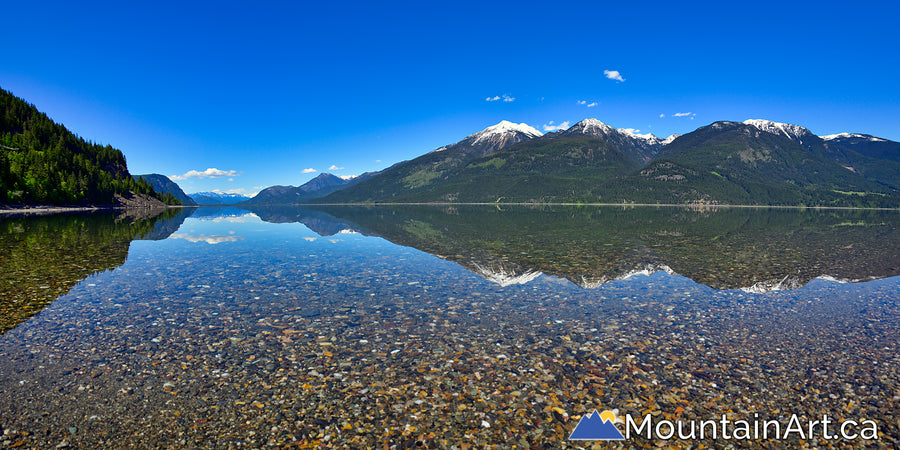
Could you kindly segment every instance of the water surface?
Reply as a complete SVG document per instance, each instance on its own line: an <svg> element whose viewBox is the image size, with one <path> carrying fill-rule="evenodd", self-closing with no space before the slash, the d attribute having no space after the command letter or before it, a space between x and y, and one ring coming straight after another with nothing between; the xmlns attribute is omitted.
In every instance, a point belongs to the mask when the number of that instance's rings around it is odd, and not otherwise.
<svg viewBox="0 0 900 450"><path fill-rule="evenodd" d="M790 414L876 420L883 437L869 446L897 446L898 379L898 237L896 212L786 210L715 210L591 208L416 208L350 208L294 209L198 209L152 218L81 216L9 219L0 223L4 280L2 303L5 331L0 340L0 417L4 446L95 446L208 447L282 445L353 447L442 447L474 445L571 447L568 437L580 416L595 409L676 419L717 418L720 413L778 419ZM40 300L19 308L23 300L45 292ZM750 447L773 443L735 442Z"/></svg>

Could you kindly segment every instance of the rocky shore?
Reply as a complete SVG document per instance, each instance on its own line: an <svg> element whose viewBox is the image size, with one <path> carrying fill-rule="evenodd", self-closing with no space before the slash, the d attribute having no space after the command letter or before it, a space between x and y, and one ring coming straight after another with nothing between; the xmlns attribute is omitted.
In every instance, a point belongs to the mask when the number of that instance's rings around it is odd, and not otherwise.
<svg viewBox="0 0 900 450"><path fill-rule="evenodd" d="M170 206L155 198L142 194L129 193L124 195L115 194L115 203L106 205L4 205L0 204L0 216L40 215L64 213L79 212L93 212L126 209L164 209Z"/></svg>

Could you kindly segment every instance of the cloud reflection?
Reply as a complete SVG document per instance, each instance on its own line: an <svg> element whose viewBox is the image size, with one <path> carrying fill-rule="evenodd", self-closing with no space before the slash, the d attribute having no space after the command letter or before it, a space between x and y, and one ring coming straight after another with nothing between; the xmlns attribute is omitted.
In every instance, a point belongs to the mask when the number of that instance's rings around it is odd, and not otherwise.
<svg viewBox="0 0 900 450"><path fill-rule="evenodd" d="M173 239L183 239L192 242L205 242L209 244L216 244L224 242L233 242L244 239L243 237L231 235L191 235L183 233L174 233L169 237Z"/></svg>

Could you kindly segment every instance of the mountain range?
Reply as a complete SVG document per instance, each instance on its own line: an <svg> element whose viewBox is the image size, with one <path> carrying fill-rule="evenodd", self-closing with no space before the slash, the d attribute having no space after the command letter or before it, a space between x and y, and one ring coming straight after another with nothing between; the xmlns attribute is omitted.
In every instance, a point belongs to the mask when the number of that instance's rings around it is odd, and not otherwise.
<svg viewBox="0 0 900 450"><path fill-rule="evenodd" d="M417 203L421 202L478 203L558 202L589 203L717 204L897 207L900 203L900 143L869 135L844 133L819 137L802 126L757 119L740 122L718 121L683 135L673 135L664 139L610 126L596 119L586 119L565 130L545 134L525 124L504 121L411 160L401 162L379 172L369 172L352 178L323 173L300 186L270 186L251 198L237 194L206 192L191 194L188 201L206 205L240 204L263 206L321 203ZM183 193L175 184L151 175L143 176L158 192L170 193L180 200Z"/></svg>
<svg viewBox="0 0 900 450"><path fill-rule="evenodd" d="M809 206L900 207L900 143L871 135L847 133L818 136L802 126L759 119L714 122L684 135L673 135L663 139L631 129L616 128L594 119L585 119L566 129L545 134L526 124L503 121L450 144L379 171L352 178L323 174L300 186L271 186L252 198L238 194L202 192L186 195L174 182L158 174L130 176L121 151L82 140L31 105L0 88L0 204L140 205L185 204L217 205L243 203L254 205L292 205L306 203L607 203L788 205Z"/></svg>
<svg viewBox="0 0 900 450"><path fill-rule="evenodd" d="M190 198L198 205L230 205L245 202L251 198L240 194L229 193L207 192L198 192L196 193L189 194Z"/></svg>
<svg viewBox="0 0 900 450"><path fill-rule="evenodd" d="M365 173L359 176L351 178L343 178L327 173L322 173L308 182L298 187L277 185L264 189L252 198L246 201L247 204L255 205L304 203L310 200L323 197L339 190L349 187L367 179L373 174Z"/></svg>
<svg viewBox="0 0 900 450"><path fill-rule="evenodd" d="M641 203L787 205L894 207L900 204L900 143L867 135L843 134L819 137L801 126L756 119L743 122L718 121L687 134L660 139L650 134L638 134L628 129L617 129L595 119L586 119L565 130L544 134L529 126L505 121L469 136L459 142L394 165L354 183L338 186L332 194L295 200L287 195L266 197L269 204L316 203L514 202Z"/></svg>

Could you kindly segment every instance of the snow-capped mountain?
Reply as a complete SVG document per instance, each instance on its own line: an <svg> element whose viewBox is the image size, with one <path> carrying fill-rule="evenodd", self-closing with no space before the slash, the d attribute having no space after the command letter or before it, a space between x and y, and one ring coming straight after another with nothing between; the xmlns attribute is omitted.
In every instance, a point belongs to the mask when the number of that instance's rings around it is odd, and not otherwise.
<svg viewBox="0 0 900 450"><path fill-rule="evenodd" d="M868 157L888 160L894 162L900 162L900 143L893 141L866 134L852 133L840 133L820 137L829 145L851 150L859 153ZM880 170L885 167L879 167Z"/></svg>
<svg viewBox="0 0 900 450"><path fill-rule="evenodd" d="M774 204L794 204L809 193L800 189L809 186L818 198L854 205L862 201L890 205L897 190L897 153L889 146L875 148L880 142L869 142L866 147L850 147L823 140L804 127L758 119L744 122L718 121L681 136L670 136L663 140L651 134L628 128L619 129L590 117L565 130L544 134L527 125L505 121L468 136L459 142L391 166L368 180L329 195L327 202L508 202L549 202L576 199L633 201L635 196L654 202L692 202ZM873 192L872 199L845 196L843 192ZM721 175L712 184L695 177L706 173ZM747 146L755 152L751 155L738 152ZM771 186L764 191L753 190L760 185ZM657 183L679 181L663 188ZM573 174L584 180L573 181Z"/></svg>
<svg viewBox="0 0 900 450"><path fill-rule="evenodd" d="M853 133L842 133L820 136L816 136L807 128L797 125L776 122L768 120L758 119L748 119L742 123L752 125L761 130L772 134L784 136L789 138L803 145L807 145L803 141L812 137L818 137L827 142L843 145L853 146L865 143L891 143L892 141L867 134Z"/></svg>
<svg viewBox="0 0 900 450"><path fill-rule="evenodd" d="M435 151L443 151L454 147L458 149L462 149L465 153L473 152L479 155L485 155L515 144L534 138L540 137L544 134L532 127L524 123L515 123L504 120L499 123L469 136L455 144L441 148Z"/></svg>
<svg viewBox="0 0 900 450"><path fill-rule="evenodd" d="M660 139L652 133L640 134L633 129L629 129L617 128L618 132L627 134L636 139L642 139L649 145L654 146L658 145L663 146L667 145L676 139L681 134L673 134L664 139Z"/></svg>
<svg viewBox="0 0 900 450"><path fill-rule="evenodd" d="M564 135L577 134L603 138L617 133L617 129L598 120L593 118L589 118L581 121L572 126L563 132Z"/></svg>
<svg viewBox="0 0 900 450"><path fill-rule="evenodd" d="M558 136L582 135L594 137L607 141L623 151L638 162L647 162L664 146L670 143L680 135L674 134L664 139L659 138L651 133L642 134L637 130L630 128L622 128L618 129L593 118L589 118L581 121L566 130L557 133ZM436 149L431 153L442 152L452 148L465 153L475 153L481 156L492 153L503 148L528 140L544 136L540 131L524 123L515 123L504 120L499 123L469 136L459 142Z"/></svg>
<svg viewBox="0 0 900 450"><path fill-rule="evenodd" d="M812 132L801 126L790 124L782 123L761 119L748 119L742 123L754 126L760 130L773 134L784 136L804 146L804 140L808 142L810 138L816 137Z"/></svg>
<svg viewBox="0 0 900 450"><path fill-rule="evenodd" d="M648 161L665 145L663 141L651 133L639 134L635 129L618 129L593 118L589 118L581 121L566 130L559 133L560 136L584 135L600 139L608 142L639 163L644 163ZM678 136L673 135L666 139L666 144Z"/></svg>
<svg viewBox="0 0 900 450"><path fill-rule="evenodd" d="M617 131L628 135L635 139L641 139L645 141L649 144L654 145L661 144L662 141L656 136L651 133L640 134L638 130L633 129L629 128L618 128Z"/></svg>
<svg viewBox="0 0 900 450"><path fill-rule="evenodd" d="M888 140L876 137L868 134L850 133L844 133L834 134L830 135L820 136L823 140L828 141L836 140L837 141L842 141L855 139L868 141L871 142L889 142Z"/></svg>
<svg viewBox="0 0 900 450"><path fill-rule="evenodd" d="M517 124L509 121L504 120L497 124L489 127L468 137L475 137L474 143L478 143L500 139L519 133L525 134L529 137L538 137L544 135L540 131L524 123Z"/></svg>
<svg viewBox="0 0 900 450"><path fill-rule="evenodd" d="M680 134L672 134L660 142L664 146L669 144L672 142L677 138L681 136Z"/></svg>
<svg viewBox="0 0 900 450"><path fill-rule="evenodd" d="M762 131L781 136L787 137L798 143L811 152L821 154L851 171L867 174L881 182L891 185L896 185L896 179L888 176L877 175L886 171L885 162L873 162L859 156L889 161L889 164L900 162L900 143L866 134L850 133L842 133L823 136L816 136L806 128L796 125L781 123L765 120L745 120L744 124L751 125Z"/></svg>
<svg viewBox="0 0 900 450"><path fill-rule="evenodd" d="M200 192L189 194L187 195L199 205L215 205L236 204L248 200L250 197L239 194L208 192Z"/></svg>

